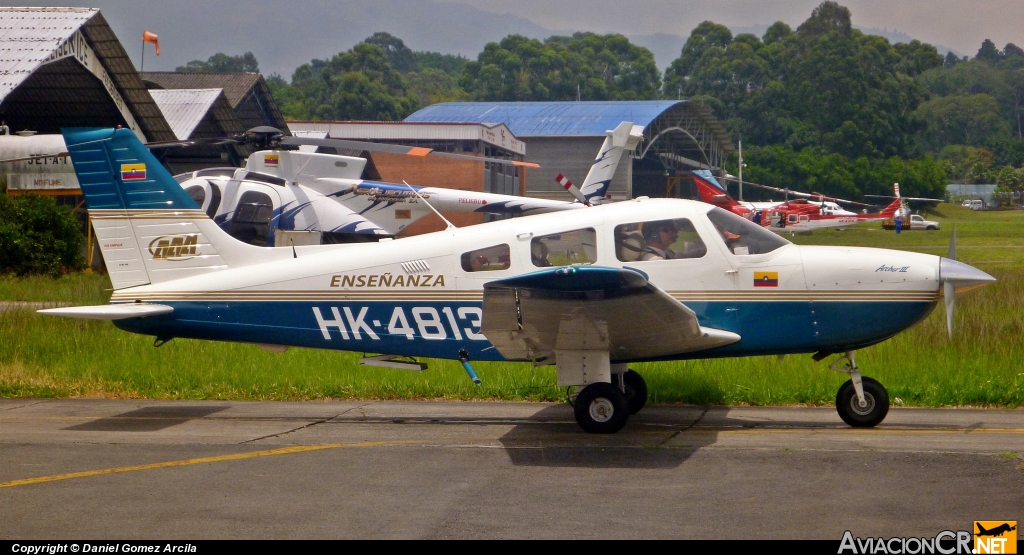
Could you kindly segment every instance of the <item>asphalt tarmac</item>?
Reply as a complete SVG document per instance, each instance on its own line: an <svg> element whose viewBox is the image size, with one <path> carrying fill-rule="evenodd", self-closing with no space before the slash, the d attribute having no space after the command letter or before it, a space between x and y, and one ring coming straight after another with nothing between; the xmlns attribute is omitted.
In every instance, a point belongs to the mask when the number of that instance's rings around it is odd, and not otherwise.
<svg viewBox="0 0 1024 555"><path fill-rule="evenodd" d="M894 409L878 429L853 429L843 425L833 408L786 408L654 406L633 417L622 432L607 437L580 432L567 405L534 403L414 402L263 402L0 399L0 539L420 538L805 538L839 540L847 529L856 537L933 537L942 530L972 530L974 520L1024 520L1024 410Z"/></svg>

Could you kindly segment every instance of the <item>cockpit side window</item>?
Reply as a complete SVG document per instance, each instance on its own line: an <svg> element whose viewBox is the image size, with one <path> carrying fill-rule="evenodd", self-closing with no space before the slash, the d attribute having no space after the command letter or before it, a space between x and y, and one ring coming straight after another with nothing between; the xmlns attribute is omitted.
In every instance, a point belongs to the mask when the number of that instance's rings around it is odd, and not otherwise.
<svg viewBox="0 0 1024 555"><path fill-rule="evenodd" d="M716 207L708 211L707 216L711 223L718 231L727 245L729 252L735 255L747 255L764 254L775 250L790 243L778 235L746 219Z"/></svg>
<svg viewBox="0 0 1024 555"><path fill-rule="evenodd" d="M464 271L469 272L495 271L508 269L511 263L510 248L508 244L494 246L463 253L461 257L461 264Z"/></svg>
<svg viewBox="0 0 1024 555"><path fill-rule="evenodd" d="M531 258L534 265L538 267L563 266L575 264L592 264L597 260L596 241L596 233L593 227L534 238L531 242Z"/></svg>
<svg viewBox="0 0 1024 555"><path fill-rule="evenodd" d="M707 248L689 219L679 218L617 225L614 232L616 256L619 260L625 262L674 259L701 258L707 253Z"/></svg>

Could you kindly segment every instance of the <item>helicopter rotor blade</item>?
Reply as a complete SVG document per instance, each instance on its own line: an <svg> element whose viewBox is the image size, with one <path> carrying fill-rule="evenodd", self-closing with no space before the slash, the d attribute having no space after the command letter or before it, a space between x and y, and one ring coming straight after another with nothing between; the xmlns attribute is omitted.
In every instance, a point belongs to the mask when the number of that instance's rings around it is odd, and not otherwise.
<svg viewBox="0 0 1024 555"><path fill-rule="evenodd" d="M0 164L39 160L57 158L61 158L70 156L69 152L60 152L62 153L48 154L43 154L20 158L0 160Z"/></svg>
<svg viewBox="0 0 1024 555"><path fill-rule="evenodd" d="M298 137L281 137L280 145L297 146L317 146L357 150L365 150L373 152L381 152L413 156L437 156L523 167L534 168L539 168L539 164L496 158L484 157L436 151L428 148L368 142L345 139L341 139Z"/></svg>

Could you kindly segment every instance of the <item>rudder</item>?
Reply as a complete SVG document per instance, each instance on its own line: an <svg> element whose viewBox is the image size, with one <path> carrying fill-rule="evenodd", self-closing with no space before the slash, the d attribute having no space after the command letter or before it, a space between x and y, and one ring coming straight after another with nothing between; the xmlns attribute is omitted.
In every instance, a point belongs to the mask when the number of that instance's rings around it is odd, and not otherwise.
<svg viewBox="0 0 1024 555"><path fill-rule="evenodd" d="M112 283L114 290L167 281L224 269L231 265L243 265L260 261L268 256L267 250L244 244L230 237L209 218L129 129L92 129L74 128L62 130Z"/></svg>

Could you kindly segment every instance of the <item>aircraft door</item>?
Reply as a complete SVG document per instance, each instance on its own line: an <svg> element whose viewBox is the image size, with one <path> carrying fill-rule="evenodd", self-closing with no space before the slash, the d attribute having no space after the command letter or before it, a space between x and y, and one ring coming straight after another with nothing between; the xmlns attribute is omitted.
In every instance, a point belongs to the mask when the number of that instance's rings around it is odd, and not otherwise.
<svg viewBox="0 0 1024 555"><path fill-rule="evenodd" d="M780 350L789 347L798 350L806 346L807 338L814 335L813 308L809 300L806 281L799 249L778 235L728 212L716 208L708 211L708 221L715 230L715 246L725 254L730 267L734 291L724 309L730 319L735 321L735 329L729 329L741 335L741 344L750 349Z"/></svg>
<svg viewBox="0 0 1024 555"><path fill-rule="evenodd" d="M722 329L733 330L736 326L735 312L728 298L737 285L732 268L724 253L714 245L714 230L692 217L641 221L630 221L611 226L613 230L615 257L622 266L639 270L648 275L651 282L695 312L701 325Z"/></svg>

